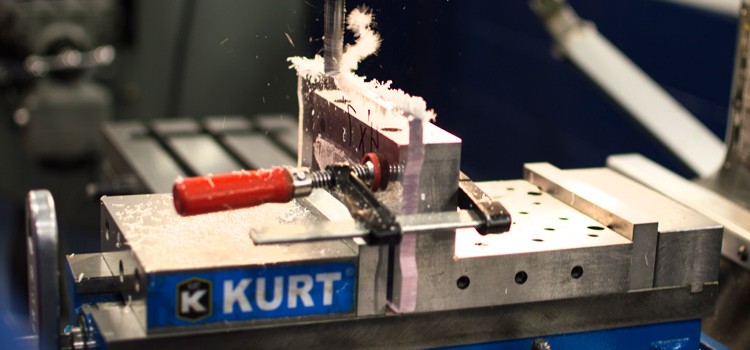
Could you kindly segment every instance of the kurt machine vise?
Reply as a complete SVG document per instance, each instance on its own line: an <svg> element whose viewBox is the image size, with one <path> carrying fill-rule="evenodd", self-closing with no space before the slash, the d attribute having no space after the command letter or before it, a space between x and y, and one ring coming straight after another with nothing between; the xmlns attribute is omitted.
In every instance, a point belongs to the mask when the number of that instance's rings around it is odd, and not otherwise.
<svg viewBox="0 0 750 350"><path fill-rule="evenodd" d="M73 348L321 348L423 348L492 343L527 348L533 344L553 347L567 338L631 326L657 327L660 339L645 338L644 350L657 340L697 349L701 317L711 313L716 298L722 227L691 210L607 168L561 170L547 163L526 164L523 180L473 182L459 171L461 140L432 124L424 124L422 165L417 174L416 211L402 214L407 188L409 141L409 120L383 123L352 112L352 102L341 100L342 91L321 89L310 92L301 121L300 167L251 171L176 180L173 193L102 197L101 202L101 253L68 255L59 263L54 205L48 191L31 191L28 199L30 276L32 320L43 346ZM631 343L641 338L632 332L626 336ZM357 130L342 140L341 130Z"/></svg>
<svg viewBox="0 0 750 350"><path fill-rule="evenodd" d="M131 349L192 348L428 348L485 345L501 349L698 349L700 318L712 313L717 295L722 226L608 168L562 170L544 162L524 165L524 180L473 182L459 170L462 140L430 123L416 123L406 112L396 117L380 116L365 99L352 98L329 81L300 76L299 167L237 172L175 180L173 193L102 197L99 253L59 256L54 203L48 191L30 191L27 204L31 318L42 347ZM501 152L487 154L487 161L503 161Z"/></svg>

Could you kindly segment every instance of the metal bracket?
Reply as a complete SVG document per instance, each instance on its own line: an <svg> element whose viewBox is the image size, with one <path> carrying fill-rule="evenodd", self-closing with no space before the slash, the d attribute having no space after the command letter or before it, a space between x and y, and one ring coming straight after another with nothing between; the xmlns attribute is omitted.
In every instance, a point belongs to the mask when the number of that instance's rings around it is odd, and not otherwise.
<svg viewBox="0 0 750 350"><path fill-rule="evenodd" d="M347 207L352 216L363 224L368 233L362 238L370 245L386 244L392 245L400 243L402 235L400 226L394 214L374 196L367 185L353 173L351 167L344 165L331 165L325 168L333 174L335 183L334 190L330 193Z"/></svg>
<svg viewBox="0 0 750 350"><path fill-rule="evenodd" d="M301 224L289 223L267 227L257 230L251 230L250 236L255 244L276 244L340 239L361 237L369 244L398 244L403 234L420 234L462 228L475 228L482 234L493 234L506 232L510 229L512 218L502 204L494 200L477 186L466 175L461 174L459 185L459 206L462 210L431 213L423 213L407 215L395 215L377 200L364 182L351 172L351 167L340 165L326 168L333 174L335 185L330 193L345 206L355 220L351 221L325 221L313 224Z"/></svg>
<svg viewBox="0 0 750 350"><path fill-rule="evenodd" d="M495 201L477 186L468 176L461 172L459 176L459 193L458 204L461 209L473 209L478 213L483 222L475 228L482 235L507 232L510 228L512 220L510 215L503 205L499 201Z"/></svg>

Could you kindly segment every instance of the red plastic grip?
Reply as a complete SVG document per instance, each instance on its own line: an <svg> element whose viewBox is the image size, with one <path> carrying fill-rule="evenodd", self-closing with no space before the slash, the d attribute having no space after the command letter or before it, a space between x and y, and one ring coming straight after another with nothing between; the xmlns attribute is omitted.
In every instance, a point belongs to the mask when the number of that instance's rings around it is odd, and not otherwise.
<svg viewBox="0 0 750 350"><path fill-rule="evenodd" d="M265 203L284 203L293 199L294 190L292 177L287 169L279 167L273 169L250 171L238 171L225 174L177 179L173 186L173 200L176 211L182 215L192 215L256 206Z"/></svg>

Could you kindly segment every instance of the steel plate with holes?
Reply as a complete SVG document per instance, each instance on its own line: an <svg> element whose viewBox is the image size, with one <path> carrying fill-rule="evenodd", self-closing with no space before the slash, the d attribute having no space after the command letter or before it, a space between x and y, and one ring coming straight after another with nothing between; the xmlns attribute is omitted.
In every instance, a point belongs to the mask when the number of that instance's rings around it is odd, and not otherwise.
<svg viewBox="0 0 750 350"><path fill-rule="evenodd" d="M513 223L509 232L499 235L479 235L474 229L462 229L457 232L455 255L458 259L488 256L530 253L556 250L606 246L610 245L629 244L629 240L545 193L541 192L537 187L523 180L511 181L480 183L480 187L495 199L500 200L513 217Z"/></svg>

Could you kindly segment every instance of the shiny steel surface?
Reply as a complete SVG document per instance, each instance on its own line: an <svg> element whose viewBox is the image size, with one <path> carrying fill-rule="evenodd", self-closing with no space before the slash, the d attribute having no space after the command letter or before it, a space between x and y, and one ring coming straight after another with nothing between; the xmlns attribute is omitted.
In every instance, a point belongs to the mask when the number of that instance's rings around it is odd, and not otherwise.
<svg viewBox="0 0 750 350"><path fill-rule="evenodd" d="M311 261L356 256L355 252L344 242L331 242L257 247L248 236L249 229L285 222L315 222L319 220L307 210L294 202L286 204L269 204L259 207L187 217L182 217L175 212L172 202L172 196L168 194L102 197L103 217L103 232L109 224L109 237L103 234L103 244L121 239L120 246L125 247L132 253L146 273L222 268L299 261ZM109 252L113 249L102 249Z"/></svg>
<svg viewBox="0 0 750 350"><path fill-rule="evenodd" d="M640 211L636 208L621 201L575 177L547 163L525 164L525 178L551 195L596 220L602 225L612 229L624 237L633 241L633 253L631 258L630 277L630 289L649 288L653 286L658 235L657 228L657 219L649 213Z"/></svg>
<svg viewBox="0 0 750 350"><path fill-rule="evenodd" d="M566 172L596 189L642 212L657 218L659 234L654 275L654 287L681 285L689 285L699 288L703 283L718 280L718 270L723 227L699 212L690 209L667 197L645 187L609 169L603 168L570 170Z"/></svg>
<svg viewBox="0 0 750 350"><path fill-rule="evenodd" d="M524 180L483 182L476 183L493 198L502 201L514 219L511 230L503 234L480 235L471 229L456 231L455 257L459 259L518 254L546 252L557 250L578 249L619 245L631 245L630 240L603 226L598 222L563 203L546 193L540 192L536 186Z"/></svg>
<svg viewBox="0 0 750 350"><path fill-rule="evenodd" d="M88 254L71 254L66 257L67 262L70 273L75 281L75 292L80 294L99 293L112 293L115 289L115 277L100 253L90 253Z"/></svg>

